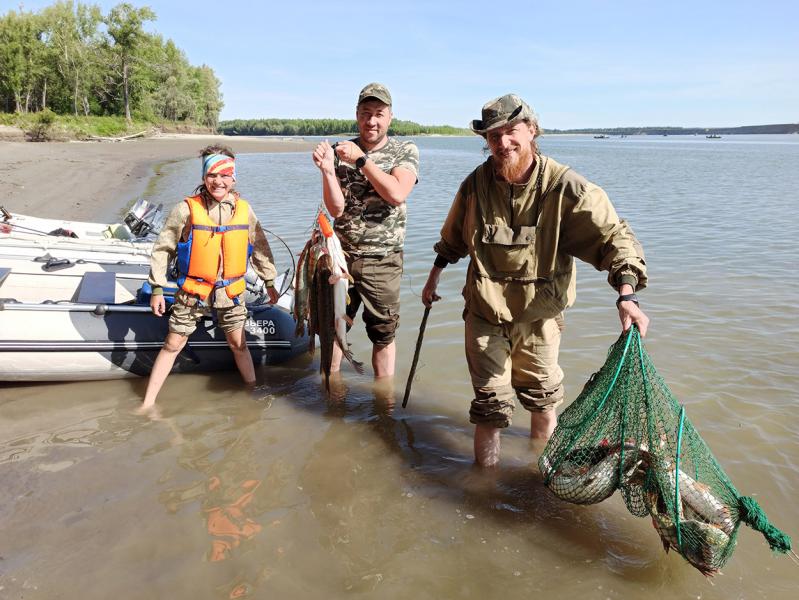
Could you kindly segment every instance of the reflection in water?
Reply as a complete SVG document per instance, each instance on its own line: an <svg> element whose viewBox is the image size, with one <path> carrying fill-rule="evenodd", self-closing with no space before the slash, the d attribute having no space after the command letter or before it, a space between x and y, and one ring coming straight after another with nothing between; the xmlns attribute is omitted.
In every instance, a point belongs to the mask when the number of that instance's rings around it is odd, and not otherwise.
<svg viewBox="0 0 799 600"><path fill-rule="evenodd" d="M244 511L250 503L256 490L261 482L257 480L246 480L240 484L242 495L238 498L227 504L204 509L207 514L207 527L209 534L214 537L210 558L212 562L223 560L228 557L230 550L239 546L243 539L249 539L262 530L262 526L246 516ZM221 488L221 480L216 476L212 476L208 482L208 489L209 495Z"/></svg>
<svg viewBox="0 0 799 600"><path fill-rule="evenodd" d="M263 529L262 516L268 509L268 499L259 496L261 463L254 447L253 438L257 433L264 411L272 404L269 398L264 404L251 401L252 394L240 394L244 402L215 423L203 426L199 431L188 428L183 432L176 417L163 419L181 441L178 464L199 474L198 478L186 484L165 490L159 495L159 500L170 514L175 514L188 505L198 503L210 541L206 557L211 564L232 558L234 552L241 552ZM266 572L260 564L254 570L238 572L233 580L219 586L229 598L239 598L250 594L265 577ZM280 478L273 468L265 480L272 481Z"/></svg>

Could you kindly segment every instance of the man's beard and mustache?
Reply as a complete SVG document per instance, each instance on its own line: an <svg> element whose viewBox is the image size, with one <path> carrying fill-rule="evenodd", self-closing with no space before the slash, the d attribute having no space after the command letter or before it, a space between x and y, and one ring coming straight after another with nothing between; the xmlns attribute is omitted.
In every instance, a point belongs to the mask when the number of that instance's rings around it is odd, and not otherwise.
<svg viewBox="0 0 799 600"><path fill-rule="evenodd" d="M531 145L520 147L518 151L504 157L502 156L494 155L495 166L497 174L501 176L506 182L515 182L521 178L532 163L533 149Z"/></svg>

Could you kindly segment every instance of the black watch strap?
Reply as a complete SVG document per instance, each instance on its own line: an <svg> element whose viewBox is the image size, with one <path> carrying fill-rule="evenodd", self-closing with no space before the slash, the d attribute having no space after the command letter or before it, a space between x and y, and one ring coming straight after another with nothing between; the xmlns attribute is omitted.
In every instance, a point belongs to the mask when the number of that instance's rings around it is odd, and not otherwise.
<svg viewBox="0 0 799 600"><path fill-rule="evenodd" d="M638 305L639 305L639 301L637 296L634 292L630 294L624 294L619 296L616 301L616 306L618 306L620 302L627 301L631 301Z"/></svg>
<svg viewBox="0 0 799 600"><path fill-rule="evenodd" d="M355 165L358 170L362 169L365 165L368 158L368 154L365 153L355 161Z"/></svg>

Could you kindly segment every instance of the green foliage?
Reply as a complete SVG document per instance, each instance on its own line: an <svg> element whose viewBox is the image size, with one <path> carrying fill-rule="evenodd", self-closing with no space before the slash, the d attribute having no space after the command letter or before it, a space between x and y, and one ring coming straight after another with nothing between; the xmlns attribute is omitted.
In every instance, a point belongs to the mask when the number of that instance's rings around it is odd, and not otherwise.
<svg viewBox="0 0 799 600"><path fill-rule="evenodd" d="M34 113L0 113L0 125L14 126L28 133L38 126L42 120L49 121L48 138L87 139L93 137L117 137L140 132L154 127L152 122L140 120L127 121L124 116L90 116L58 115L48 109Z"/></svg>
<svg viewBox="0 0 799 600"><path fill-rule="evenodd" d="M117 5L104 16L99 7L69 0L59 0L37 13L10 10L0 18L0 112L32 113L48 108L60 115L103 116L124 115L131 126L134 120L188 122L215 129L223 105L219 82L210 66L192 66L183 52L172 41L144 31L145 24L156 19L155 13L147 7L138 8L125 2ZM113 126L95 121L88 128L92 135L122 134L128 129L115 122ZM58 124L83 129L84 125L62 121Z"/></svg>
<svg viewBox="0 0 799 600"><path fill-rule="evenodd" d="M56 120L56 115L50 109L46 108L37 114L33 121L33 126L25 132L31 141L47 141L52 139L52 127Z"/></svg>
<svg viewBox="0 0 799 600"><path fill-rule="evenodd" d="M294 136L353 135L357 132L357 125L355 120L338 119L258 119L242 120L234 120L224 121L219 124L219 131L227 135L271 135ZM409 121L395 119L389 129L389 135L399 135L403 136L418 135L471 135L470 130L457 128L450 126L428 126Z"/></svg>

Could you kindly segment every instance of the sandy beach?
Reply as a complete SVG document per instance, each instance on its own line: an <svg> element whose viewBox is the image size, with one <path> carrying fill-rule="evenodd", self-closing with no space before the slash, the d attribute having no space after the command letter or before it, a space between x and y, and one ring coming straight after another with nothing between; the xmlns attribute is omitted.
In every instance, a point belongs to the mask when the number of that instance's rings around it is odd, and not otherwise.
<svg viewBox="0 0 799 600"><path fill-rule="evenodd" d="M310 152L314 144L298 139L179 134L166 134L156 137L116 142L44 142L0 141L0 176L5 192L0 204L10 211L40 217L104 222L118 220L124 208L144 192L150 180L164 163L197 157L201 148L212 143L224 143L237 153Z"/></svg>

